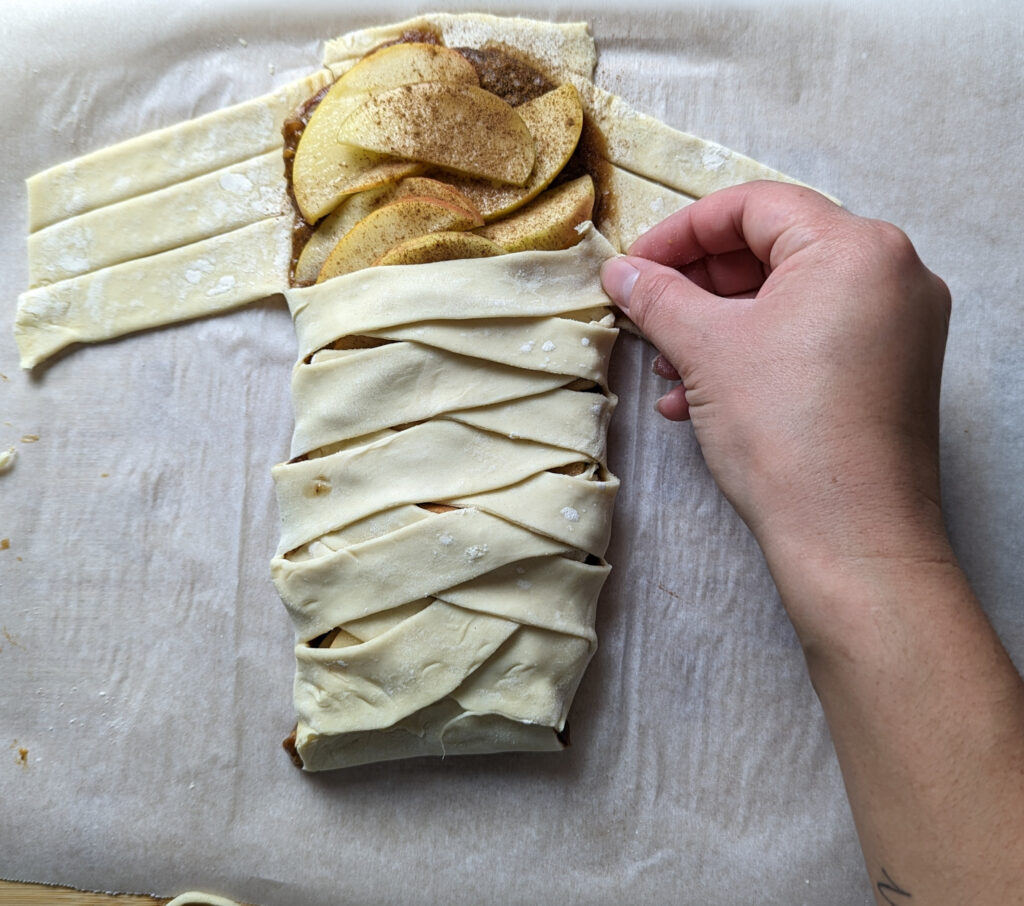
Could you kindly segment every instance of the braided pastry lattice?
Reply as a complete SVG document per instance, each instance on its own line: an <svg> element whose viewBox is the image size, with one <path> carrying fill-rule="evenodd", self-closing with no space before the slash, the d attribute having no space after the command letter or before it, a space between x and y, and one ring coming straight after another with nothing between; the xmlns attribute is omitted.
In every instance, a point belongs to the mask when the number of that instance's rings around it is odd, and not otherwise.
<svg viewBox="0 0 1024 906"><path fill-rule="evenodd" d="M274 470L282 519L282 540L271 571L297 629L296 748L307 770L316 770L413 755L557 749L571 699L595 647L595 601L610 567L603 562L617 482L606 470L605 433L616 399L607 392L607 361L616 336L597 272L614 250L591 226L579 246L563 252L536 252L434 264L371 269L287 293L301 347L292 385L296 421L291 460Z"/></svg>

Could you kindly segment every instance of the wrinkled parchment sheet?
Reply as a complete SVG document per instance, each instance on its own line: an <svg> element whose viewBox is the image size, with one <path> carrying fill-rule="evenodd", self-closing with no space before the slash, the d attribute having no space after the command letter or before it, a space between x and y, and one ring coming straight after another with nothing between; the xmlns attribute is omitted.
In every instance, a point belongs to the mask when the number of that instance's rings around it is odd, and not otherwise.
<svg viewBox="0 0 1024 906"><path fill-rule="evenodd" d="M324 38L433 8L389 3L53 2L6 0L0 7L3 132L0 331L0 451L14 446L18 459L0 484L0 718L0 877L168 895L197 887L268 906L367 904L590 903L867 904L868 887L833 750L797 645L754 541L709 478L689 427L663 423L651 407L667 386L649 372L653 351L629 336L619 344L612 378L621 400L612 437L612 465L623 481L598 626L601 642L571 714L572 746L566 753L410 761L310 777L295 770L278 744L291 727L292 630L267 574L279 529L269 470L288 453L293 332L282 301L69 352L31 375L19 371L10 325L26 278L24 176L97 147L258 95L317 67ZM727 145L840 197L852 210L902 224L955 297L943 406L944 489L950 527L964 564L1018 666L1024 664L1024 288L1021 269L1022 21L1017 3L723 4L694 1L667 12L567 4L518 6L525 15L590 20L601 53L597 81L664 121Z"/></svg>

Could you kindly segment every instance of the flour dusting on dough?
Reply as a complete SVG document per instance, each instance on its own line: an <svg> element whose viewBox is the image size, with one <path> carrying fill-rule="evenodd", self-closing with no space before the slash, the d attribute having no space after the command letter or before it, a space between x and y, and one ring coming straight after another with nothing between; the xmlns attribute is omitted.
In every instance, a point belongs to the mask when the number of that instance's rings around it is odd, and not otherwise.
<svg viewBox="0 0 1024 906"><path fill-rule="evenodd" d="M254 187L253 182L245 176L239 173L226 173L220 176L219 183L220 187L226 191L238 195L244 195L250 193Z"/></svg>
<svg viewBox="0 0 1024 906"><path fill-rule="evenodd" d="M207 295L212 296L228 292L235 287L236 281L234 275L224 275L219 278L216 284L207 291Z"/></svg>
<svg viewBox="0 0 1024 906"><path fill-rule="evenodd" d="M731 151L724 147L715 143L708 142L703 149L701 159L702 164L706 170L716 171L722 168L727 162L731 156Z"/></svg>

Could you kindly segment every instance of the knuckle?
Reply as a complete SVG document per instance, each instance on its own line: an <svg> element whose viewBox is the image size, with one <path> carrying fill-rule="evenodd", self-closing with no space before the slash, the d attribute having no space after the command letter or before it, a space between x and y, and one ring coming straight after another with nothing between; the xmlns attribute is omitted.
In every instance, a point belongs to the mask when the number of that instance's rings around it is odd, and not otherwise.
<svg viewBox="0 0 1024 906"><path fill-rule="evenodd" d="M876 247L886 258L898 267L905 267L913 265L920 266L920 262L915 247L905 232L897 226L885 221L877 220L870 222Z"/></svg>
<svg viewBox="0 0 1024 906"><path fill-rule="evenodd" d="M952 312L952 294L947 284L942 278L935 274L930 273L935 289L934 294L938 310L943 317L947 326L950 320Z"/></svg>
<svg viewBox="0 0 1024 906"><path fill-rule="evenodd" d="M879 259L894 277L904 286L907 296L916 300L922 311L931 310L947 323L951 314L952 298L948 286L942 279L927 268L921 260L912 241L902 229L886 221L871 221L875 252Z"/></svg>

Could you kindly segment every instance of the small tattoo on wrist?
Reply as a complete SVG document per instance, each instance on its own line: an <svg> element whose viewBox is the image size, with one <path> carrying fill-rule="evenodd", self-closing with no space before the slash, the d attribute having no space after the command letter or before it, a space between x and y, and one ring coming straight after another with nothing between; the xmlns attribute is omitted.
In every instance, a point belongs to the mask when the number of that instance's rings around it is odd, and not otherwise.
<svg viewBox="0 0 1024 906"><path fill-rule="evenodd" d="M913 895L894 881L883 866L881 872L883 879L876 882L876 888L879 896L890 906L901 906L905 901L901 898L911 899ZM897 900L897 897L902 899Z"/></svg>

